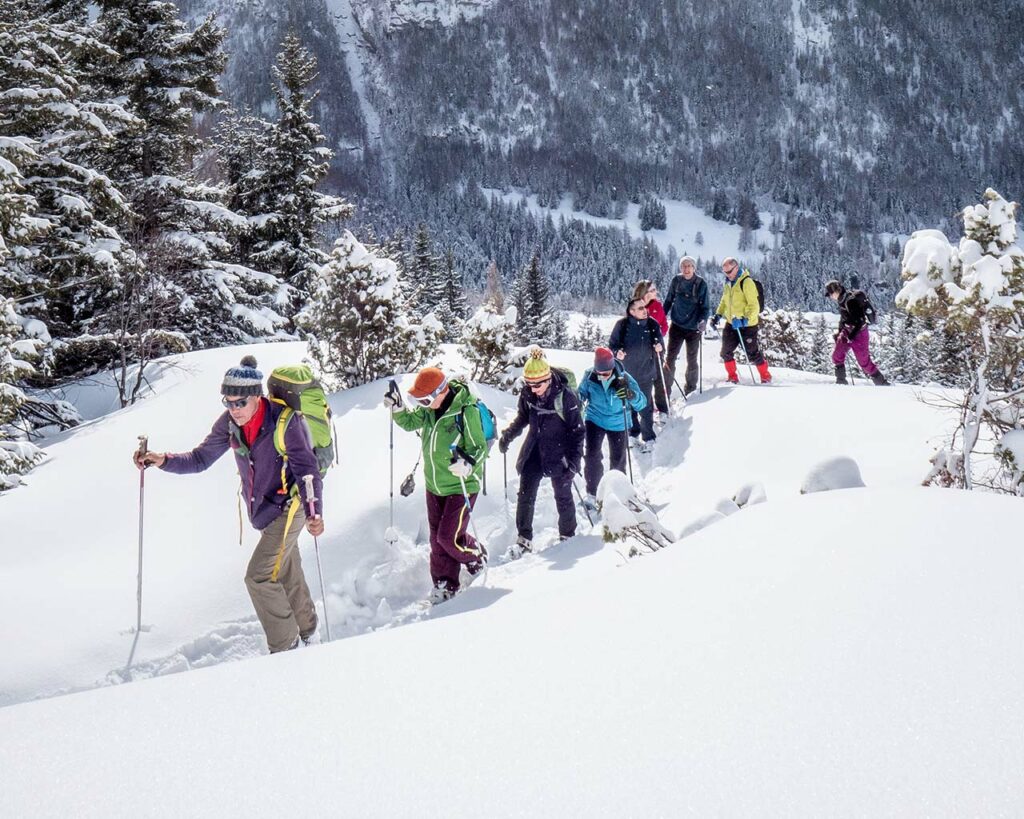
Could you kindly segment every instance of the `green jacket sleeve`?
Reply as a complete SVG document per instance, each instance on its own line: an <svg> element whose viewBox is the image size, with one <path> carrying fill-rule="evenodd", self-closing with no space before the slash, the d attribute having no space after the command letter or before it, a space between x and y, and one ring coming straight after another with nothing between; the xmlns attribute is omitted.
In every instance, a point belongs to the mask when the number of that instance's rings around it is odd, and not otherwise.
<svg viewBox="0 0 1024 819"><path fill-rule="evenodd" d="M427 421L429 410L418 407L412 410L401 410L392 414L394 422L401 428L408 431L417 431L423 429Z"/></svg>

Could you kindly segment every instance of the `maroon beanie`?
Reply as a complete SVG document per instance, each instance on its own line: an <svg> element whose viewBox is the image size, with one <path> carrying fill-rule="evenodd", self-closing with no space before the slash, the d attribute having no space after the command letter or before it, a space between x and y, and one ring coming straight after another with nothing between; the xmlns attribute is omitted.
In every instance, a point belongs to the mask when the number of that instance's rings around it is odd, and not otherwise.
<svg viewBox="0 0 1024 819"><path fill-rule="evenodd" d="M614 370L614 357L610 349L606 347L599 347L595 349L594 366L595 370L603 372Z"/></svg>

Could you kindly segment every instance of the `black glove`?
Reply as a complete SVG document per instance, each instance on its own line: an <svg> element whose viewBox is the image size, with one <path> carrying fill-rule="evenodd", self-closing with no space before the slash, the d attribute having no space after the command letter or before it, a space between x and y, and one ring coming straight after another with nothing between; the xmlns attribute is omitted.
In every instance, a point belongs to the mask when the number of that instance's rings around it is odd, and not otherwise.
<svg viewBox="0 0 1024 819"><path fill-rule="evenodd" d="M569 461L564 455L562 458L562 462L567 472L573 474L580 474L580 464L578 460Z"/></svg>
<svg viewBox="0 0 1024 819"><path fill-rule="evenodd" d="M509 447L510 443L510 439L507 435L507 433L503 433L499 438L498 443L498 448L500 453L505 454Z"/></svg>
<svg viewBox="0 0 1024 819"><path fill-rule="evenodd" d="M712 329L717 329L721 316L715 313L711 320L711 325Z"/></svg>
<svg viewBox="0 0 1024 819"><path fill-rule="evenodd" d="M615 395L624 401L631 401L635 399L636 395L632 389L628 387L628 382L621 380L615 390Z"/></svg>

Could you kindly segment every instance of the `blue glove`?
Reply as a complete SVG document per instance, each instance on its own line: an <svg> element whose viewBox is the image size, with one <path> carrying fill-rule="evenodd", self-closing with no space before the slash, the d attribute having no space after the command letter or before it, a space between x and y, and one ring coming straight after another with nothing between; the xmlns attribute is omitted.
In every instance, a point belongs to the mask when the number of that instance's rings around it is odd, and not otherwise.
<svg viewBox="0 0 1024 819"><path fill-rule="evenodd" d="M746 318L737 318L732 319L731 323L734 330L738 330L743 327L747 327L748 321Z"/></svg>

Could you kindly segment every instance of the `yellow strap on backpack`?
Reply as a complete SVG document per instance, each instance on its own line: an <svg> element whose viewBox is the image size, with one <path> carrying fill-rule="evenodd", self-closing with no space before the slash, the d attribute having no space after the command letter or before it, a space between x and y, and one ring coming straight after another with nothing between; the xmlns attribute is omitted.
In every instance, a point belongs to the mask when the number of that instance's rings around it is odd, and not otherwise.
<svg viewBox="0 0 1024 819"><path fill-rule="evenodd" d="M299 507L299 497L295 495L289 507L286 523L282 537L281 546L277 555L271 575L270 582L277 582L287 543L287 539L289 531Z"/></svg>

